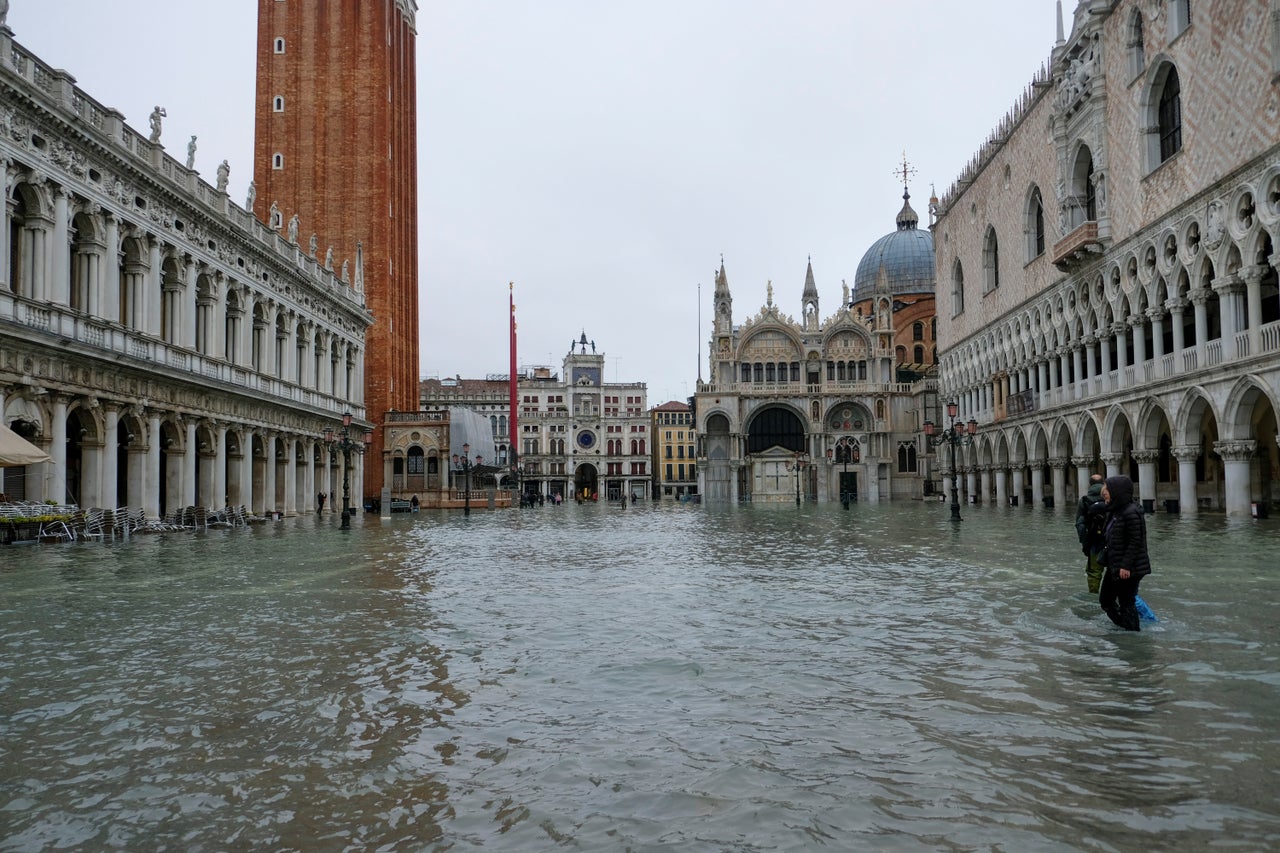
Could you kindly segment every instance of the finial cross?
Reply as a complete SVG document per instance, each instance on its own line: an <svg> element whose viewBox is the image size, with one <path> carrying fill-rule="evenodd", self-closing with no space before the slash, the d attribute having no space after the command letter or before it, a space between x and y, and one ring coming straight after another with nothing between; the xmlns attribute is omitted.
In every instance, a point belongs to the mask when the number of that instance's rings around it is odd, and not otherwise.
<svg viewBox="0 0 1280 853"><path fill-rule="evenodd" d="M909 177L916 174L917 170L909 164L904 150L902 157L902 165L894 169L893 173L896 177L901 175L901 179L904 185L904 190L907 186Z"/></svg>

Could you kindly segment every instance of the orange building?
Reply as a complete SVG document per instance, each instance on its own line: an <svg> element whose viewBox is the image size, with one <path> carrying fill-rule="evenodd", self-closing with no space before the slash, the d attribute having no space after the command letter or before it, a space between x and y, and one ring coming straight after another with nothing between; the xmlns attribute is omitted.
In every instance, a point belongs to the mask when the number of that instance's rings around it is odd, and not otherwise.
<svg viewBox="0 0 1280 853"><path fill-rule="evenodd" d="M255 215L273 229L286 231L302 251L321 259L352 287L362 288L375 321L368 332L364 364L364 402L375 431L363 482L365 496L380 492L384 480L382 424L388 411L413 412L418 404L417 221L415 3L411 0L364 2L357 0L259 0L254 163Z"/></svg>

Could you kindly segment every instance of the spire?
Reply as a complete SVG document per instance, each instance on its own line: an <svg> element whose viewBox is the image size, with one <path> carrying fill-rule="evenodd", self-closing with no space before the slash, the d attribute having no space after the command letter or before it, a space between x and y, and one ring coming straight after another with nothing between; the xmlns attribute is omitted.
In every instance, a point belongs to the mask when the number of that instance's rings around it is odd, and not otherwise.
<svg viewBox="0 0 1280 853"><path fill-rule="evenodd" d="M1061 0L1057 0L1056 7L1056 14L1057 18L1056 29L1056 45L1059 46L1065 43L1064 30L1062 8L1062 4Z"/></svg>
<svg viewBox="0 0 1280 853"><path fill-rule="evenodd" d="M909 203L910 196L909 191L904 188L903 198L905 202L896 219L897 230L901 231L910 230L915 230L918 225L918 216Z"/></svg>
<svg viewBox="0 0 1280 853"><path fill-rule="evenodd" d="M729 289L724 263L723 254L721 257L721 263L718 271L715 275L715 290L717 294L723 293L727 293Z"/></svg>
<svg viewBox="0 0 1280 853"><path fill-rule="evenodd" d="M813 272L811 256L809 256L802 299L803 302L807 303L811 300L816 302L818 298L817 290Z"/></svg>
<svg viewBox="0 0 1280 853"><path fill-rule="evenodd" d="M894 174L902 180L904 187L903 197L904 201L904 206L897 216L896 223L899 231L916 229L918 224L918 216L909 204L908 180L910 176L916 174L916 169L910 166L904 150L901 166L895 167Z"/></svg>

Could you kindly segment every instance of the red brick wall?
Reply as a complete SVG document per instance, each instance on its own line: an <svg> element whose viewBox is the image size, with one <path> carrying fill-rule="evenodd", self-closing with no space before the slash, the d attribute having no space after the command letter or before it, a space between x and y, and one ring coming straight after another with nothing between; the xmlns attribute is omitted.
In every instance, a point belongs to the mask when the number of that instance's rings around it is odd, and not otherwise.
<svg viewBox="0 0 1280 853"><path fill-rule="evenodd" d="M365 403L369 419L380 425L386 410L417 411L418 400L417 211L415 33L393 0L259 0L254 166L257 195L255 214L265 222L272 203L276 202L286 224L295 213L299 216L299 243L305 249L313 232L318 235L318 257L332 244L336 271L347 259L354 284L357 241L363 242L365 301L376 319L367 336L365 359ZM365 466L365 493L375 494L382 487L382 433L378 427ZM275 97L284 97L284 112L273 111ZM283 169L273 169L273 156L283 154ZM284 53L275 53L276 38L285 38Z"/></svg>

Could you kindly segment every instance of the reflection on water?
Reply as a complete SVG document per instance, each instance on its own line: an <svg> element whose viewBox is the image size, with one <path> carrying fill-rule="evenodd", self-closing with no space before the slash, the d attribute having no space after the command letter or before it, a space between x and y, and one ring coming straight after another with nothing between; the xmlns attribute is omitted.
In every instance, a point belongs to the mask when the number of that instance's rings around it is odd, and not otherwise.
<svg viewBox="0 0 1280 853"><path fill-rule="evenodd" d="M943 503L819 507L567 506L508 512L368 519L348 533L308 517L248 530L144 537L123 545L9 548L0 555L0 850L89 849L656 849L706 850L847 849L1195 850L1226 841L1248 850L1280 846L1275 589L1280 545L1274 525L1151 516L1154 573L1141 590L1162 620L1136 636L1113 628L1087 594L1071 516L1040 510L967 507L958 526Z"/></svg>

